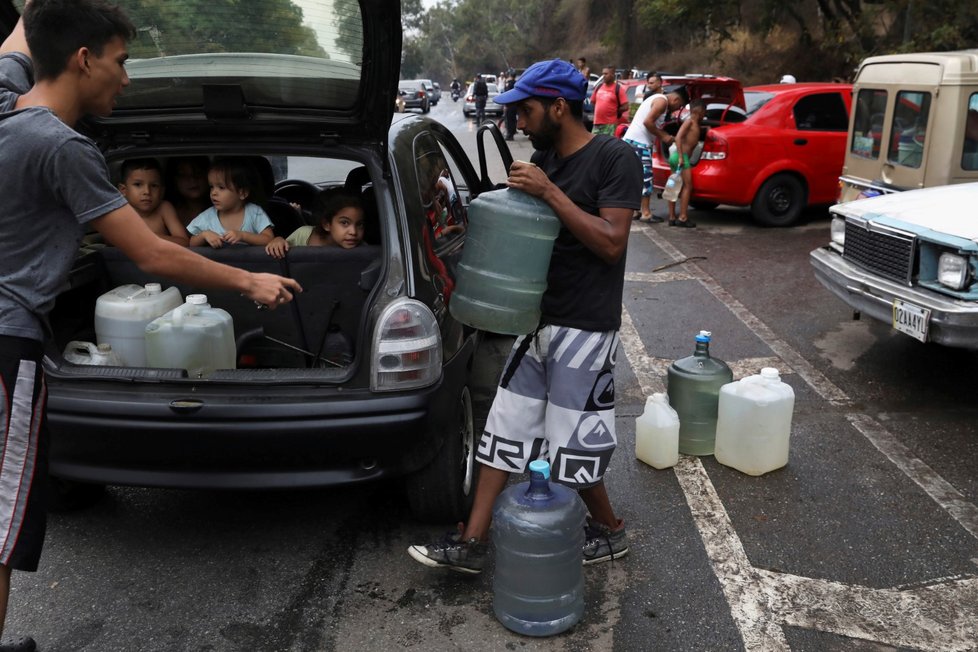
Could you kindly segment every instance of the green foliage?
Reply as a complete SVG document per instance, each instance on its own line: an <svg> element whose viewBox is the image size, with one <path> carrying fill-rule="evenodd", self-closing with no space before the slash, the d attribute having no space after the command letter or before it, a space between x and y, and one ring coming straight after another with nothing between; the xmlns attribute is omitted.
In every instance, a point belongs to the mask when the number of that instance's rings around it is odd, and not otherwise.
<svg viewBox="0 0 978 652"><path fill-rule="evenodd" d="M166 56L200 52L248 51L316 56L325 56L325 51L319 44L312 28L303 23L303 11L296 3L286 0L143 0L138 2L124 1L119 3L127 12L140 32L131 47L131 55L135 58ZM347 0L338 0L338 5Z"/></svg>

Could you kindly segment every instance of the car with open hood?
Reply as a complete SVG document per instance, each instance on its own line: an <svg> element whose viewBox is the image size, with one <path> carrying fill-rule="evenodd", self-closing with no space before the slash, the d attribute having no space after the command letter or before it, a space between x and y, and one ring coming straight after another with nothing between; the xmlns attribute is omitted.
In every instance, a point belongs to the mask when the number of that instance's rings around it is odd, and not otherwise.
<svg viewBox="0 0 978 652"><path fill-rule="evenodd" d="M235 339L234 364L205 373L163 364L81 364L69 360L72 342L98 342L98 298L119 287L173 283L147 275L92 233L74 255L72 272L52 312L44 362L49 391L50 468L60 503L90 499L103 485L252 489L317 487L405 477L408 501L416 516L446 522L466 515L474 483L474 414L469 385L480 334L455 320L449 312L456 268L464 246L468 204L478 193L494 188L484 171L480 176L454 136L440 124L416 113L393 116L401 48L401 23L397 5L383 0L310 0L236 4L135 0L121 2L138 29L126 68L131 80L110 118L87 118L78 127L101 147L113 176L126 158L153 157L166 166L184 157L232 157L250 166L266 199L261 202L281 237L314 221L315 199L324 189L343 188L361 198L366 220L364 245L348 250L337 247L292 247L283 259L272 258L259 246L198 247L197 253L233 266L294 277L305 288L288 307L265 311L237 293L177 285L181 297L204 292L210 305L231 315ZM439 178L447 172L457 193L450 211L439 210ZM11 1L0 0L0 27L8 32L18 16ZM499 132L489 127L504 163L512 160ZM448 219L462 228L441 230Z"/></svg>

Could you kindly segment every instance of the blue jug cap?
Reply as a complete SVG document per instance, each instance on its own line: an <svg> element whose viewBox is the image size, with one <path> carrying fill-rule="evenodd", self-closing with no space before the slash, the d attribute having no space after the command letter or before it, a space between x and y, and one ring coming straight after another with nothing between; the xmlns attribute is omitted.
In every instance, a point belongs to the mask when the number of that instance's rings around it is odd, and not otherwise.
<svg viewBox="0 0 978 652"><path fill-rule="evenodd" d="M541 473L546 481L550 479L550 466L548 462L543 460L535 460L529 463L529 469L531 473Z"/></svg>
<svg viewBox="0 0 978 652"><path fill-rule="evenodd" d="M711 332L709 331L701 330L695 338L695 342L705 342L707 343L711 341Z"/></svg>

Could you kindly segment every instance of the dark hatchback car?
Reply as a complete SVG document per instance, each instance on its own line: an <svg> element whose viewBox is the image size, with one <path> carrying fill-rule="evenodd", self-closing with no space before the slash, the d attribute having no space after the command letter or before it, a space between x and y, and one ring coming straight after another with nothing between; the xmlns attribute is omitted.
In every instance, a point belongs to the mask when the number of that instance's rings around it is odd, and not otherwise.
<svg viewBox="0 0 978 652"><path fill-rule="evenodd" d="M46 348L52 474L60 503L87 502L106 485L250 489L317 487L405 477L409 504L418 518L447 521L466 514L474 481L474 418L469 383L480 334L454 320L449 312L456 268L465 240L464 229L443 229L445 220L465 226L467 205L477 193L492 188L486 175L478 176L454 136L439 124L419 115L392 115L401 46L400 17L387 0L309 1L274 27L275 39L257 39L253 26L271 21L262 5L193 5L214 14L195 21L222 29L190 36L180 25L180 1L160 2L122 2L139 30L127 66L131 81L111 118L88 120L79 126L102 147L113 176L127 157L155 157L165 166L181 156L241 156L252 165L269 199L263 202L278 235L286 236L312 219L313 199L321 189L340 187L361 195L367 224L364 245L350 251L334 247L293 247L284 259L273 259L259 246L198 247L203 256L249 270L279 273L298 279L305 291L284 309L262 310L236 293L178 286L181 296L199 292L232 316L237 345L235 365L197 378L181 368L77 365L64 359L70 341L96 341L96 299L121 285L168 281L147 276L113 248L87 235L51 317L54 336ZM337 332L350 347L340 363L325 360L324 349ZM446 171L458 195L449 212L436 209L447 202L437 179ZM17 12L4 0L0 2L1 33L10 29ZM504 161L512 160L498 132L493 132Z"/></svg>

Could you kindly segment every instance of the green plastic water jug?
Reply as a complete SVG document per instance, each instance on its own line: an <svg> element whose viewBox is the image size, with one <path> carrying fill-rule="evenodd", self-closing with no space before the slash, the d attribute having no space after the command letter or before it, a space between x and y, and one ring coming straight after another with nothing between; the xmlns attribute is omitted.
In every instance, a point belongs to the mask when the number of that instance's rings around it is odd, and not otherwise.
<svg viewBox="0 0 978 652"><path fill-rule="evenodd" d="M674 361L668 368L667 379L669 402L679 415L680 426L679 435L679 452L690 455L711 455L714 451L717 424L720 387L733 381L732 371L723 361L710 357L709 348L711 337L710 331L700 331L695 339L696 343L694 355Z"/></svg>
<svg viewBox="0 0 978 652"><path fill-rule="evenodd" d="M450 312L459 321L484 331L514 335L528 334L537 327L541 314L541 300L547 285L547 277L554 241L560 229L560 221L544 201L518 190L508 188L484 193L473 200L468 211L469 220L463 254L456 273L456 287L450 301Z"/></svg>

